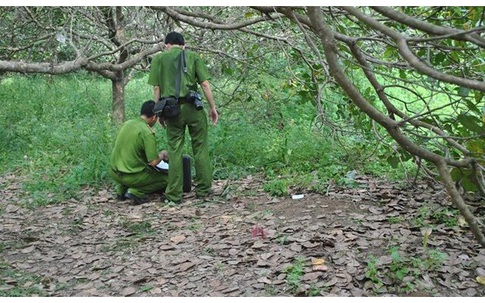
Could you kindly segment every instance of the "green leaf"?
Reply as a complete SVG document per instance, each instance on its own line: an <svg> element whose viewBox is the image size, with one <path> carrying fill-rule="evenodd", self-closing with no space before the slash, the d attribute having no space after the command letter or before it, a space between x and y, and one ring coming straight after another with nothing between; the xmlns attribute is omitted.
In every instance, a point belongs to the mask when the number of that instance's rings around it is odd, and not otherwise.
<svg viewBox="0 0 485 303"><path fill-rule="evenodd" d="M474 192L478 190L478 188L474 182L472 178L472 174L471 170L462 168L453 168L450 174L451 174L452 178L454 182L460 181L461 186L467 191L472 192Z"/></svg>
<svg viewBox="0 0 485 303"><path fill-rule="evenodd" d="M458 91L458 94L463 97L467 97L469 95L470 89L462 87L460 87Z"/></svg>
<svg viewBox="0 0 485 303"><path fill-rule="evenodd" d="M387 58L391 58L395 57L396 49L392 47L388 46L387 46L385 51L384 52L383 56Z"/></svg>
<svg viewBox="0 0 485 303"><path fill-rule="evenodd" d="M386 159L389 164L390 164L392 168L397 168L400 162L399 163L399 158L395 156L390 156Z"/></svg>
<svg viewBox="0 0 485 303"><path fill-rule="evenodd" d="M434 62L436 65L440 65L446 58L446 55L442 53L438 53L434 58Z"/></svg>
<svg viewBox="0 0 485 303"><path fill-rule="evenodd" d="M485 128L479 119L473 116L463 114L459 114L457 118L458 122L463 125L466 129L476 133L485 133Z"/></svg>
<svg viewBox="0 0 485 303"><path fill-rule="evenodd" d="M465 101L469 110L473 111L475 113L480 114L480 111L475 104L470 101L469 99L465 99Z"/></svg>
<svg viewBox="0 0 485 303"><path fill-rule="evenodd" d="M467 142L466 145L467 148L470 152L478 154L485 154L485 139L474 139Z"/></svg>
<svg viewBox="0 0 485 303"><path fill-rule="evenodd" d="M462 52L459 53L454 51L450 53L450 55L456 62L460 62L460 55L461 57L460 53Z"/></svg>
<svg viewBox="0 0 485 303"><path fill-rule="evenodd" d="M484 95L483 93L479 91L475 91L474 97L476 102L478 102L476 103L480 102Z"/></svg>

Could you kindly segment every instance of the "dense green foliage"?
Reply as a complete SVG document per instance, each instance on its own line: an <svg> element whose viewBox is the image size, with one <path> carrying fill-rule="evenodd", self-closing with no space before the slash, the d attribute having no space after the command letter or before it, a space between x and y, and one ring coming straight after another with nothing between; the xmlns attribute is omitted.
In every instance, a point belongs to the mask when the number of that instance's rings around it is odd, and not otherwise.
<svg viewBox="0 0 485 303"><path fill-rule="evenodd" d="M25 177L24 188L29 194L31 202L36 205L57 202L76 196L82 186L100 187L111 183L106 174L110 151L118 128L111 120L111 87L106 81L88 74L76 74L62 77L38 76L10 76L2 78L0 93L4 102L1 116L0 139L4 142L0 147L0 166L2 175L13 170L17 175ZM328 129L314 126L315 108L311 102L303 102L301 97L283 89L285 82L269 78L249 87L251 100L231 102L216 94L216 99L220 104L221 118L217 126L210 128L210 149L213 157L215 179L237 178L249 174L263 173L267 180L266 190L275 195L287 195L293 190L325 190L329 181L351 186L353 181L345 176L352 170L380 175L390 170L381 153L386 149L376 149L377 143L359 133L335 140ZM140 103L151 98L151 89L146 83L146 74L129 82L126 91L126 119L137 117ZM165 144L164 130L157 124L157 135L162 149ZM402 177L402 173L391 171L393 177ZM216 81L213 86L220 92L222 88ZM190 154L190 144L186 143L186 152ZM280 98L285 102L271 102ZM278 96L277 91L287 91Z"/></svg>

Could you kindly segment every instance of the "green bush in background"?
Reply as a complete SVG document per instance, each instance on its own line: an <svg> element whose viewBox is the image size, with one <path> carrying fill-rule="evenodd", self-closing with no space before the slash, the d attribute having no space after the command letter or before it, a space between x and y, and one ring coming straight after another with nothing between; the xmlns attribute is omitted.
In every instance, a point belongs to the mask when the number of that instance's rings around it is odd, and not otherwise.
<svg viewBox="0 0 485 303"><path fill-rule="evenodd" d="M77 197L81 187L99 188L111 183L107 173L110 152L116 136L117 126L111 121L111 83L88 73L78 73L65 76L19 75L4 76L0 83L0 97L3 101L0 116L0 170L1 176L9 172L24 178L23 186L29 197L29 204L36 205L60 202L71 197ZM234 102L232 106L218 106L221 113L219 124L210 128L210 146L216 179L235 179L251 174L262 173L268 181L264 189L275 195L285 195L291 189L322 191L329 180L344 181L347 172L357 169L363 173L381 174L389 171L389 167L382 159L382 155L375 152L376 142L364 136L341 137L338 145L326 130L314 127L315 106L308 102L302 102L299 96L283 96L284 100L258 100L259 93L255 90L250 103ZM130 119L138 116L140 106L143 102L152 98L152 90L146 83L146 75L128 82L125 92L125 118ZM160 143L159 149L166 147L165 131L157 124L157 138ZM192 154L188 134L185 153ZM401 178L404 174L396 169L391 177ZM218 105L225 104L224 100L216 95Z"/></svg>

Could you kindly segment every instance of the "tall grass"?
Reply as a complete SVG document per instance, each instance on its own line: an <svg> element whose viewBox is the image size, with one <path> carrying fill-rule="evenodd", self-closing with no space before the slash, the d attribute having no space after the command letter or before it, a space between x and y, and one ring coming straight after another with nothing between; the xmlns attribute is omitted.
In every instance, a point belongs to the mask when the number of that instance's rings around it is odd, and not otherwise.
<svg viewBox="0 0 485 303"><path fill-rule="evenodd" d="M110 85L91 76L84 74L61 77L39 76L20 77L16 76L3 79L1 83L2 98L4 102L1 120L0 138L7 144L0 147L1 160L0 165L2 172L13 171L17 174L27 176L24 188L31 194L35 201L40 203L55 201L74 194L81 185L97 185L105 179L107 161L115 130L110 121L111 101Z"/></svg>
<svg viewBox="0 0 485 303"><path fill-rule="evenodd" d="M76 197L82 186L99 187L111 182L106 173L110 155L118 127L111 121L112 102L110 82L88 73L80 73L66 76L23 76L11 75L3 78L0 83L0 97L2 104L0 115L0 175L10 172L25 177L24 187L33 205L59 202L70 197ZM262 113L257 105L249 112L243 111L241 107L221 108L221 119L216 127L210 127L210 148L213 161L215 178L235 178L262 171L268 179L285 177L289 186L302 186L345 176L346 172L355 168L359 157L355 149L342 149L321 130L311 125L314 108L309 103L303 104L276 101ZM146 76L131 81L126 88L125 105L126 120L138 116L141 103L152 98L152 90L146 83ZM361 165L363 169L370 163L373 170L388 170L386 163L375 164L376 157ZM159 148L165 147L165 132L156 125ZM184 152L191 154L189 142ZM350 163L348 157L354 155L354 160ZM369 149L363 146L363 154ZM268 111L275 114L268 116Z"/></svg>

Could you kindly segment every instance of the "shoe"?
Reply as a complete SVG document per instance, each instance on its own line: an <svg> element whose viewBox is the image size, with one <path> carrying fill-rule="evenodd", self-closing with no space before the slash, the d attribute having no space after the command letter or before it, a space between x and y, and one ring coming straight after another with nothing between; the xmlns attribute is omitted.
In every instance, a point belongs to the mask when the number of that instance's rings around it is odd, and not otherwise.
<svg viewBox="0 0 485 303"><path fill-rule="evenodd" d="M196 195L196 198L203 199L205 199L209 197L214 194L214 192L212 189L210 190L206 193L199 193L201 194L197 193Z"/></svg>
<svg viewBox="0 0 485 303"><path fill-rule="evenodd" d="M174 201L169 199L165 199L164 202L166 204L172 205L176 205L181 204L181 200L176 200Z"/></svg>
<svg viewBox="0 0 485 303"><path fill-rule="evenodd" d="M134 195L134 194L127 192L126 194L125 192L125 197L131 200L130 204L135 205L140 205L149 202L148 198L144 197L139 197Z"/></svg>
<svg viewBox="0 0 485 303"><path fill-rule="evenodd" d="M128 198L124 195L117 194L115 198L117 201L124 201Z"/></svg>

